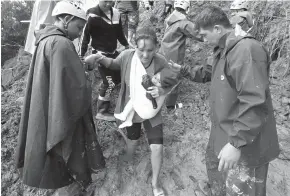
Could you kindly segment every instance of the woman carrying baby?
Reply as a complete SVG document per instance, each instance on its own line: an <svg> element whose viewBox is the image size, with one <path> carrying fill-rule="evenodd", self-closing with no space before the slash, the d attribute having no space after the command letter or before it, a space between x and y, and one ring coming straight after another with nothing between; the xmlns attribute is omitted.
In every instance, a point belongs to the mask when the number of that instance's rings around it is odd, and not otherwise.
<svg viewBox="0 0 290 196"><path fill-rule="evenodd" d="M138 102L140 94L146 97L146 93L150 94L152 98L157 99L157 104L159 103L159 106L155 109L160 110L155 114L152 118L145 120L141 118L135 110L132 121L133 123L131 127L126 127L127 131L127 136L129 140L127 143L127 155L132 156L136 147L138 139L140 138L141 128L142 122L146 132L151 151L152 175L152 186L154 195L163 196L164 194L163 190L158 183L158 180L163 158L163 126L160 108L160 104L163 104L158 101L158 97L165 95L171 90L173 86L177 84L176 76L178 75L169 70L168 69L168 64L165 58L157 53L158 43L156 35L154 30L147 27L148 28L143 28L137 31L136 36L136 42L137 46L136 49L123 51L116 59L112 59L96 54L88 58L88 65L91 62L98 62L110 69L121 69L121 87L118 99L116 105L115 114L121 114L129 101L132 101L133 107L139 104L141 102ZM153 85L146 90L142 85L142 77L147 74L152 77L159 72L162 72L163 69L167 69L167 75L171 75L173 79L169 82L173 85L166 85L166 88ZM152 110L152 105L151 103L149 110Z"/></svg>

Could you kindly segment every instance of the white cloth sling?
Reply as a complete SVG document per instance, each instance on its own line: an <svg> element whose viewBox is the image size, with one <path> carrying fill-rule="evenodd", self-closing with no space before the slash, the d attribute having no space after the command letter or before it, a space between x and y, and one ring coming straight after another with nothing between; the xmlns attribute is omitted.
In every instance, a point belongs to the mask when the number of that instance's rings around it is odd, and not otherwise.
<svg viewBox="0 0 290 196"><path fill-rule="evenodd" d="M166 97L166 95L161 95L157 98L156 99L157 104L157 108L153 110L152 102L146 96L146 90L142 85L142 76L146 74L148 74L147 73L139 58L138 57L136 51L131 61L130 82L130 98L133 103L133 107L136 113L143 119L149 119L154 117L160 110L163 104Z"/></svg>

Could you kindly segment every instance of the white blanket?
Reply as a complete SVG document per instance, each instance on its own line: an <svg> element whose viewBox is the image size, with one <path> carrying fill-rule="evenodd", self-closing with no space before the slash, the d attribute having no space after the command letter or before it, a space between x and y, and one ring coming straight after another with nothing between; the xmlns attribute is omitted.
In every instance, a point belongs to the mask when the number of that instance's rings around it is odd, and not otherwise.
<svg viewBox="0 0 290 196"><path fill-rule="evenodd" d="M143 119L148 119L152 118L158 113L162 106L166 97L166 95L162 95L157 98L156 99L157 105L157 109L153 109L152 101L147 98L146 95L146 90L142 85L142 76L148 73L146 71L140 60L135 52L134 56L133 56L131 64L130 79L130 98L133 103L133 107L136 113Z"/></svg>

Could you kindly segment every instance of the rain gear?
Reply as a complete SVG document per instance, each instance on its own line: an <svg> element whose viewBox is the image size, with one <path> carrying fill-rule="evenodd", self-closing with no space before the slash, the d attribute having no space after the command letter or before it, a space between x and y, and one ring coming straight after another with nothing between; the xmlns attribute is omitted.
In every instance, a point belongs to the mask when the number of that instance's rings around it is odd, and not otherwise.
<svg viewBox="0 0 290 196"><path fill-rule="evenodd" d="M168 60L170 59L174 62L179 64L183 64L184 59L185 55L185 51L186 39L188 38L192 38L196 40L201 41L203 41L196 37L197 33L196 29L195 28L195 24L188 20L186 16L182 13L175 10L168 17L166 20L166 27L163 39L162 38L161 44L160 53L164 55Z"/></svg>
<svg viewBox="0 0 290 196"><path fill-rule="evenodd" d="M91 108L91 89L90 84L86 77L84 69L73 44L65 35L61 30L54 26L48 26L36 33L36 49L34 53L29 73L24 103L19 130L18 144L16 151L16 166L22 170L23 183L29 186L50 189L55 189L65 186L75 181L72 178L80 182L86 182L90 181L90 174L98 169L103 168L105 164L104 159L95 131Z"/></svg>
<svg viewBox="0 0 290 196"><path fill-rule="evenodd" d="M186 18L186 15L180 12L175 10L168 17L166 20L166 28L163 39L162 38L161 44L160 53L166 57L166 59L171 60L176 63L180 64L184 63L185 54L186 38L192 38L196 40L202 41L196 37L197 33L195 28L195 24L190 21ZM178 96L178 86L176 86L171 93L167 96L166 103L166 107L175 107Z"/></svg>
<svg viewBox="0 0 290 196"><path fill-rule="evenodd" d="M219 44L215 49L212 73L206 71L204 67L198 69L187 66L183 68L182 72L191 76L192 80L199 82L205 82L211 80L210 95L210 104L211 110L210 114L212 123L210 136L208 146L214 153L217 157L221 150L228 142L234 146L241 149L241 161L248 167L257 167L265 164L276 158L279 153L276 125L269 86L269 74L270 58L265 48L257 41L252 37L236 37L232 31L221 38Z"/></svg>

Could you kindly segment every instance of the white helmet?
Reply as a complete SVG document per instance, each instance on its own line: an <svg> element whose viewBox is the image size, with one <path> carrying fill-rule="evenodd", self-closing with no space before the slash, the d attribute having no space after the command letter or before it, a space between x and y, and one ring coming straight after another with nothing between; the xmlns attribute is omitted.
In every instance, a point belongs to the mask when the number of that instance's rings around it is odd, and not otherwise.
<svg viewBox="0 0 290 196"><path fill-rule="evenodd" d="M190 0L175 0L174 3L174 8L177 8L178 7L183 9L186 10L190 7Z"/></svg>
<svg viewBox="0 0 290 196"><path fill-rule="evenodd" d="M231 10L242 9L250 10L249 9L249 2L246 0L234 0L230 7Z"/></svg>
<svg viewBox="0 0 290 196"><path fill-rule="evenodd" d="M79 2L66 0L64 0L59 2L58 2L52 12L52 16L57 16L63 14L67 14L80 18L84 20L87 20L86 14L85 12L80 6Z"/></svg>

